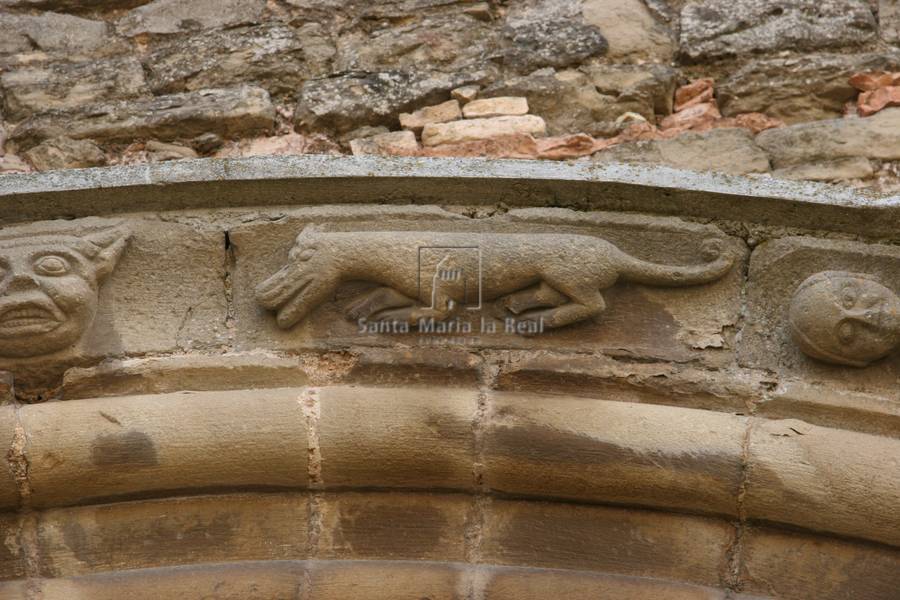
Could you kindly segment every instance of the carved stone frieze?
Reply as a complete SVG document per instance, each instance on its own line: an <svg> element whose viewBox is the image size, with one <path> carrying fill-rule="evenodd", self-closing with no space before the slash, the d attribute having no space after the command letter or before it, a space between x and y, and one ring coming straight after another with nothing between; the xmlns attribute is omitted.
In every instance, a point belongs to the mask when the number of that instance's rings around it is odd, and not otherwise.
<svg viewBox="0 0 900 600"><path fill-rule="evenodd" d="M859 367L864 367L885 356L900 344L900 297L868 274L826 271L812 275L799 286L792 300L789 317L793 338L804 353L814 358L831 363Z"/></svg>
<svg viewBox="0 0 900 600"><path fill-rule="evenodd" d="M326 232L307 225L297 237L285 266L257 286L256 295L261 306L277 313L277 325L284 329L291 328L318 306L331 298L342 281L364 281L378 284L349 303L345 314L352 320L389 322L421 326L423 320L443 321L470 309L481 309L486 302L494 302L495 313L514 316L521 332L532 333L573 324L600 314L607 307L601 292L621 280L648 285L677 287L709 283L722 277L733 267L734 257L723 249L722 241L711 237L701 245L702 263L686 266L665 265L638 259L599 237L569 233L492 233L413 231Z"/></svg>
<svg viewBox="0 0 900 600"><path fill-rule="evenodd" d="M115 267L130 237L130 231L121 225L82 235L75 233L67 235L55 234L0 238L0 354L5 357L29 357L60 351L75 344L89 327L97 311L99 286Z"/></svg>

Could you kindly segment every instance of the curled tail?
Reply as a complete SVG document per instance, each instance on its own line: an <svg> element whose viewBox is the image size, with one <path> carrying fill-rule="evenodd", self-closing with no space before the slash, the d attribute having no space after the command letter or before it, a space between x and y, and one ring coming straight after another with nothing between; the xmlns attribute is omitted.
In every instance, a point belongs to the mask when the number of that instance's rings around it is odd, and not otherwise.
<svg viewBox="0 0 900 600"><path fill-rule="evenodd" d="M702 256L707 262L701 265L677 266L659 264L638 259L622 252L619 256L619 272L622 279L636 283L651 285L672 287L694 285L712 282L720 278L730 271L733 265L734 259L731 255L723 252L722 241L718 239L712 238L704 241L701 247Z"/></svg>

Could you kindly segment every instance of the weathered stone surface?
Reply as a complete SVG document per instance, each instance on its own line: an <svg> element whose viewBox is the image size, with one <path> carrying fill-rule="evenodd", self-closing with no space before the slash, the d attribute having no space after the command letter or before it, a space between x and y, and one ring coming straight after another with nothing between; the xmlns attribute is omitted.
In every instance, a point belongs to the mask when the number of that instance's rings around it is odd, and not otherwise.
<svg viewBox="0 0 900 600"><path fill-rule="evenodd" d="M661 164L679 168L697 171L713 171L736 174L763 173L769 170L769 158L749 133L742 129L727 128L698 133L684 133L672 139L623 143L596 153L593 159L605 162L622 162L638 164Z"/></svg>
<svg viewBox="0 0 900 600"><path fill-rule="evenodd" d="M0 173L27 173L33 171L30 165L17 155L11 154L6 154L0 157Z"/></svg>
<svg viewBox="0 0 900 600"><path fill-rule="evenodd" d="M885 473L885 466L897 464L900 459L900 440L813 426L798 420L773 420L755 424L749 439L746 491L743 504L749 518L799 525L803 528L861 538L894 546L900 542L900 482Z"/></svg>
<svg viewBox="0 0 900 600"><path fill-rule="evenodd" d="M818 181L835 181L870 178L875 174L870 160L864 157L851 157L849 158L796 165L774 170L771 175L779 178L795 180Z"/></svg>
<svg viewBox="0 0 900 600"><path fill-rule="evenodd" d="M564 67L579 63L590 57L604 54L608 48L608 44L598 28L588 22L582 12L581 2L574 0L531 0L511 5L502 30L507 43L503 56L504 63L523 74L545 67Z"/></svg>
<svg viewBox="0 0 900 600"><path fill-rule="evenodd" d="M176 38L160 46L142 59L148 74L148 84L155 94L161 94L231 86L243 83L255 83L273 95L294 94L309 74L302 40L292 28L279 23L268 23L263 25L237 27L203 32L184 38Z"/></svg>
<svg viewBox="0 0 900 600"><path fill-rule="evenodd" d="M63 577L108 571L234 561L299 559L307 557L307 496L303 494L218 495L119 503L49 510L41 514L38 530L39 574L44 577Z"/></svg>
<svg viewBox="0 0 900 600"><path fill-rule="evenodd" d="M115 9L130 8L138 5L145 4L152 0L0 0L0 7L31 8L61 12L80 12L93 9L111 10Z"/></svg>
<svg viewBox="0 0 900 600"><path fill-rule="evenodd" d="M824 120L768 130L758 135L756 141L771 157L773 166L779 168L800 164L807 164L822 160L832 160L840 158L861 157L886 160L900 160L900 109L894 108L885 110L871 117Z"/></svg>
<svg viewBox="0 0 900 600"><path fill-rule="evenodd" d="M457 120L462 118L459 101L455 99L437 105L425 107L410 113L400 113L399 118L401 127L417 132L420 132L424 126L430 123L439 123Z"/></svg>
<svg viewBox="0 0 900 600"><path fill-rule="evenodd" d="M900 40L900 4L895 0L879 0L878 5L878 17L880 34L883 39L892 44L897 44Z"/></svg>
<svg viewBox="0 0 900 600"><path fill-rule="evenodd" d="M710 78L703 78L694 80L688 84L679 87L675 92L675 99L674 110L677 112L698 104L712 102L714 103L714 81Z"/></svg>
<svg viewBox="0 0 900 600"><path fill-rule="evenodd" d="M57 62L32 67L23 66L0 73L0 91L3 113L9 121L19 121L31 115L53 109L74 109L89 104L111 100L150 96L140 62L130 57L86 61L77 63Z"/></svg>
<svg viewBox="0 0 900 600"><path fill-rule="evenodd" d="M476 85L469 85L457 88L451 91L451 96L455 99L464 104L474 100L477 96L482 86Z"/></svg>
<svg viewBox="0 0 900 600"><path fill-rule="evenodd" d="M265 7L265 0L156 0L136 8L116 22L116 29L119 34L127 36L136 36L142 34L170 34L207 29L232 26L258 22Z"/></svg>
<svg viewBox="0 0 900 600"><path fill-rule="evenodd" d="M31 500L34 506L46 507L75 504L98 499L164 493L174 490L190 490L267 487L304 487L307 482L307 452L306 427L297 389L180 393L164 395L68 401L63 404L36 404L20 412L29 441ZM247 435L248 429L268 432L264 435ZM252 404L258 408L247 412Z"/></svg>
<svg viewBox="0 0 900 600"><path fill-rule="evenodd" d="M247 86L233 89L213 89L162 96L147 100L121 101L84 106L70 111L52 111L25 120L12 131L10 139L23 148L31 148L46 139L63 136L79 139L88 138L110 142L129 141L135 138L148 137L163 140L188 139L207 132L213 132L228 138L264 133L274 126L275 111L267 92L257 87Z"/></svg>
<svg viewBox="0 0 900 600"><path fill-rule="evenodd" d="M322 482L328 488L412 488L465 490L474 488L473 464L475 459L474 439L472 429L478 406L478 395L476 391L463 390L339 387L324 387L313 393L319 404L318 431L322 460Z"/></svg>
<svg viewBox="0 0 900 600"><path fill-rule="evenodd" d="M417 560L463 561L465 554L465 524L472 500L464 495L415 494L409 493L342 493L326 495L320 504L321 531L318 538L317 557L322 559Z"/></svg>
<svg viewBox="0 0 900 600"><path fill-rule="evenodd" d="M25 152L24 156L33 167L39 171L72 168L85 168L106 165L107 157L97 145L89 140L74 140L64 137L47 140Z"/></svg>
<svg viewBox="0 0 900 600"><path fill-rule="evenodd" d="M696 128L705 128L711 125L722 117L714 101L692 105L668 116L661 120L659 125L661 130L672 129L677 129L686 130Z"/></svg>
<svg viewBox="0 0 900 600"><path fill-rule="evenodd" d="M641 0L586 0L582 6L583 15L587 23L596 27L601 31L609 46L606 56L612 59L641 60L648 59L667 63L672 57L675 45L672 33L665 24L653 16L645 3Z"/></svg>
<svg viewBox="0 0 900 600"><path fill-rule="evenodd" d="M234 158L258 156L278 156L312 154L341 154L340 146L336 142L321 134L306 135L292 132L284 135L246 138L228 142L214 154L214 158Z"/></svg>
<svg viewBox="0 0 900 600"><path fill-rule="evenodd" d="M23 430L16 431L18 423L15 407L6 405L0 405L0 448L5 449L0 455L0 511L18 508L20 502L19 495L19 486L16 480L17 475L21 478L25 473L27 461L24 454L26 442ZM0 557L0 567L4 561Z"/></svg>
<svg viewBox="0 0 900 600"><path fill-rule="evenodd" d="M311 600L346 600L350 598L373 600L425 599L432 600L453 600L459 597L459 591L465 589L464 566L457 563L382 561L359 561L345 562L317 561L310 566L310 576Z"/></svg>
<svg viewBox="0 0 900 600"><path fill-rule="evenodd" d="M485 484L502 493L581 501L685 510L692 512L736 515L742 467L742 443L747 423L745 419L711 412L580 398L538 398L529 394L497 393L492 396L492 416L485 435ZM633 438L632 433L638 426L644 433L638 441ZM703 438L703 448L696 448L696 440Z"/></svg>
<svg viewBox="0 0 900 600"><path fill-rule="evenodd" d="M151 162L165 162L163 161L197 158L198 154L192 148L178 144L160 142L156 140L150 140L145 145L145 149Z"/></svg>
<svg viewBox="0 0 900 600"><path fill-rule="evenodd" d="M498 28L462 11L465 2L447 11L431 12L427 6L413 4L407 7L401 7L398 15L389 20L373 21L370 27L341 34L337 39L334 66L335 72L406 70L427 68L451 74L465 72L486 64L488 60L498 54L501 38Z"/></svg>
<svg viewBox="0 0 900 600"><path fill-rule="evenodd" d="M751 594L756 593L789 600L805 600L811 598L826 600L841 600L854 597L875 600L893 600L900 585L900 554L896 549L877 545L855 543L835 538L814 537L805 534L752 527L744 536L740 580L742 589Z"/></svg>
<svg viewBox="0 0 900 600"><path fill-rule="evenodd" d="M480 80L485 74L473 73L447 74L423 71L387 71L362 75L348 74L326 79L316 79L305 82L300 91L294 118L299 126L311 129L330 129L340 132L347 132L364 125L394 125L398 123L396 115L424 106L431 105L447 100L451 90L467 83Z"/></svg>
<svg viewBox="0 0 900 600"><path fill-rule="evenodd" d="M536 159L539 155L537 141L533 136L526 134L512 134L493 137L488 139L440 145L421 148L419 152L420 156L441 157L472 157L522 159Z"/></svg>
<svg viewBox="0 0 900 600"><path fill-rule="evenodd" d="M585 134L575 134L571 135L542 138L535 140L539 158L559 160L564 159L576 158L592 154L597 151L596 141L592 137Z"/></svg>
<svg viewBox="0 0 900 600"><path fill-rule="evenodd" d="M44 13L36 15L22 14L0 11L0 54L27 52L37 50L45 52L58 52L70 56L84 56L98 53L111 41L106 23L64 14Z"/></svg>
<svg viewBox="0 0 900 600"><path fill-rule="evenodd" d="M350 142L351 151L355 155L409 156L414 155L419 151L419 145L412 131L399 131L380 134L365 138L355 139Z"/></svg>
<svg viewBox="0 0 900 600"><path fill-rule="evenodd" d="M481 558L483 562L556 568L601 571L606 573L661 578L708 585L718 585L720 571L734 531L727 522L699 517L617 508L551 503L494 500L489 506L482 530Z"/></svg>
<svg viewBox="0 0 900 600"><path fill-rule="evenodd" d="M896 286L900 279L900 253L892 246L810 238L785 237L759 244L751 258L747 299L747 319L741 335L741 343L737 349L740 364L777 371L829 385L836 390L867 390L873 393L889 390L893 394L900 369L900 353L894 353L863 368L830 364L804 354L793 338L789 318L792 300L801 284L813 275L823 272L862 273L898 293ZM866 358L854 355L855 341L864 342L866 328L846 339L846 349L830 350L845 358ZM844 306L833 300L824 306ZM852 308L852 295L846 300ZM828 318L829 313L822 313L822 318ZM877 336L881 328L874 328Z"/></svg>
<svg viewBox="0 0 900 600"><path fill-rule="evenodd" d="M855 99L857 92L848 80L854 73L900 69L900 53L896 52L858 54L809 53L801 56L766 58L751 61L739 68L717 85L717 96L722 113L727 116L748 112L762 112L781 119L790 124L841 116L845 103Z"/></svg>
<svg viewBox="0 0 900 600"><path fill-rule="evenodd" d="M861 44L875 37L876 23L869 1L863 0L697 0L685 4L681 10L680 46L682 55L693 61L743 55L747 53L759 52L812 50Z"/></svg>
<svg viewBox="0 0 900 600"><path fill-rule="evenodd" d="M900 86L889 86L861 93L858 99L858 114L863 117L870 116L878 112L887 107L894 107L900 105Z"/></svg>
<svg viewBox="0 0 900 600"><path fill-rule="evenodd" d="M13 600L19 600L27 597L23 595L15 595L20 591L14 585L8 584L6 580L20 579L26 577L25 550L22 546L20 531L24 525L21 515L15 512L1 512L0 517L0 530L6 534L4 544L0 544L0 571L3 575L0 579L0 592L6 593L11 590Z"/></svg>
<svg viewBox="0 0 900 600"><path fill-rule="evenodd" d="M472 119L447 123L428 124L422 129L422 142L424 146L435 146L441 144L453 144L486 139L507 135L523 134L540 136L546 134L546 125L542 118L533 115L507 116L501 117Z"/></svg>
<svg viewBox="0 0 900 600"><path fill-rule="evenodd" d="M494 97L492 98L483 98L469 102L463 109L463 115L467 118L483 118L499 116L516 116L528 114L529 109L526 97Z"/></svg>

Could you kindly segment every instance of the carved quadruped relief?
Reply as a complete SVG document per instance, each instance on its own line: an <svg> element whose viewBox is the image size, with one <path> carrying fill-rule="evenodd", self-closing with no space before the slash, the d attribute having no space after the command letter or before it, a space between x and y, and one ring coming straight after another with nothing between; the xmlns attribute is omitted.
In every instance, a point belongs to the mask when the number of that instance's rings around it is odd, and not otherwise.
<svg viewBox="0 0 900 600"><path fill-rule="evenodd" d="M130 237L129 229L118 225L81 234L55 233L4 237L0 233L0 356L17 358L43 355L65 349L76 343L90 326L97 311L99 286L114 269Z"/></svg>
<svg viewBox="0 0 900 600"><path fill-rule="evenodd" d="M900 297L882 284L872 275L839 271L823 271L808 277L796 290L789 309L789 321L793 338L803 352L813 358L833 364L864 367L887 355L900 344Z"/></svg>
<svg viewBox="0 0 900 600"><path fill-rule="evenodd" d="M262 307L277 312L277 326L287 330L305 318L314 308L330 299L342 281L366 281L377 285L349 303L346 314L352 320L390 321L415 325L423 319L442 321L488 302L523 323L540 323L542 327L557 328L584 320L601 313L606 306L601 291L622 280L643 284L674 287L703 284L718 280L731 270L735 258L723 250L722 239L711 238L702 243L702 265L672 266L645 261L627 254L606 240L594 236L571 233L500 233L392 231L325 232L308 225L297 237L286 265L256 287L256 300Z"/></svg>

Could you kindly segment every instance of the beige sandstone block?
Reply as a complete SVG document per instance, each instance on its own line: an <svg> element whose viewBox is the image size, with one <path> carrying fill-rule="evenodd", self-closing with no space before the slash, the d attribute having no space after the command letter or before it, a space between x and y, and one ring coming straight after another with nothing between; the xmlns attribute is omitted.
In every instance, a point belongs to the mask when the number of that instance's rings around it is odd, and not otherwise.
<svg viewBox="0 0 900 600"><path fill-rule="evenodd" d="M463 111L463 115L467 118L484 118L500 116L517 116L527 114L529 109L526 97L493 97L473 100L464 106Z"/></svg>
<svg viewBox="0 0 900 600"><path fill-rule="evenodd" d="M478 391L429 388L386 388L327 387L317 390L320 406L318 433L322 459L322 479L326 487L384 487L470 489L474 485L473 466L475 452L473 426L478 404Z"/></svg>
<svg viewBox="0 0 900 600"><path fill-rule="evenodd" d="M400 493L344 493L326 495L317 507L321 527L317 557L321 559L418 560L463 561L465 556L465 524L472 502L470 497L462 495L435 495Z"/></svg>
<svg viewBox="0 0 900 600"><path fill-rule="evenodd" d="M40 580L37 584L40 590L38 597L44 600L164 600L293 600L303 583L306 564L302 561L254 562L210 564L127 570L76 577Z"/></svg>
<svg viewBox="0 0 900 600"><path fill-rule="evenodd" d="M102 498L214 488L303 487L307 484L306 423L298 400L301 392L297 388L253 391L207 392L85 400L31 405L21 408L21 418L28 435L29 476L34 507L58 506Z"/></svg>
<svg viewBox="0 0 900 600"><path fill-rule="evenodd" d="M303 494L274 494L268 493L193 497L118 503L50 510L41 514L38 534L38 551L41 558L40 575L46 577L64 577L107 571L233 561L302 559L307 556L307 496Z"/></svg>
<svg viewBox="0 0 900 600"><path fill-rule="evenodd" d="M420 132L425 125L436 123L442 123L461 119L463 114L460 110L460 103L456 98L437 105L425 107L410 113L400 113L399 118L400 124L402 128L416 132Z"/></svg>
<svg viewBox="0 0 900 600"><path fill-rule="evenodd" d="M24 448L18 448L24 445L24 439L16 440L16 427L17 421L14 406L0 406L0 511L15 508L19 505L19 492L14 473L24 467ZM16 457L21 457L22 461L17 461Z"/></svg>
<svg viewBox="0 0 900 600"><path fill-rule="evenodd" d="M567 600L597 600L601 599L634 600L725 600L725 592L712 588L662 580L566 570L492 567L484 570L485 576L489 578L484 591L484 600L546 600L550 598L559 598Z"/></svg>
<svg viewBox="0 0 900 600"><path fill-rule="evenodd" d="M367 561L315 561L310 563L310 591L309 600L424 600L455 600L461 597L463 566L458 564L431 563L422 561L409 562Z"/></svg>
<svg viewBox="0 0 900 600"><path fill-rule="evenodd" d="M414 134L410 131L399 131L379 134L370 137L351 140L350 145L353 155L381 155L385 156L400 155L413 155L420 149Z"/></svg>
<svg viewBox="0 0 900 600"><path fill-rule="evenodd" d="M800 527L900 546L900 478L900 440L814 426L798 420L763 421L753 426L750 440L744 509L749 518L792 524Z"/></svg>
<svg viewBox="0 0 900 600"><path fill-rule="evenodd" d="M484 437L485 483L493 489L506 493L594 502L605 502L730 515L736 515L742 467L741 462L742 442L748 419L723 413L621 402L607 402L583 398L559 398L529 394L499 393L492 397L491 419Z"/></svg>
<svg viewBox="0 0 900 600"><path fill-rule="evenodd" d="M703 585L717 585L734 533L733 527L727 522L700 517L649 511L552 503L494 500L487 510L482 531L481 562L499 564L600 571L611 574L678 580Z"/></svg>
<svg viewBox="0 0 900 600"><path fill-rule="evenodd" d="M305 386L310 380L301 368L297 359L286 358L264 352L249 352L219 355L187 355L126 359L110 359L95 367L71 368L65 372L61 394L66 400L85 398L163 393L189 390L196 391L292 387Z"/></svg>
<svg viewBox="0 0 900 600"><path fill-rule="evenodd" d="M470 102L476 98L481 88L481 85L467 85L455 89L451 91L451 96L463 104Z"/></svg>
<svg viewBox="0 0 900 600"><path fill-rule="evenodd" d="M546 134L546 125L542 118L532 115L508 116L483 119L472 119L447 123L429 124L424 127L422 133L422 142L424 146L435 146L441 144L449 144L480 140L506 135L519 134L526 134L540 136Z"/></svg>
<svg viewBox="0 0 900 600"><path fill-rule="evenodd" d="M754 528L744 534L742 542L742 568L740 574L740 584L744 592L771 596L785 600L843 600L853 598L869 600L896 600L900 582L900 551L878 545L852 542L829 537L817 537L800 533Z"/></svg>

